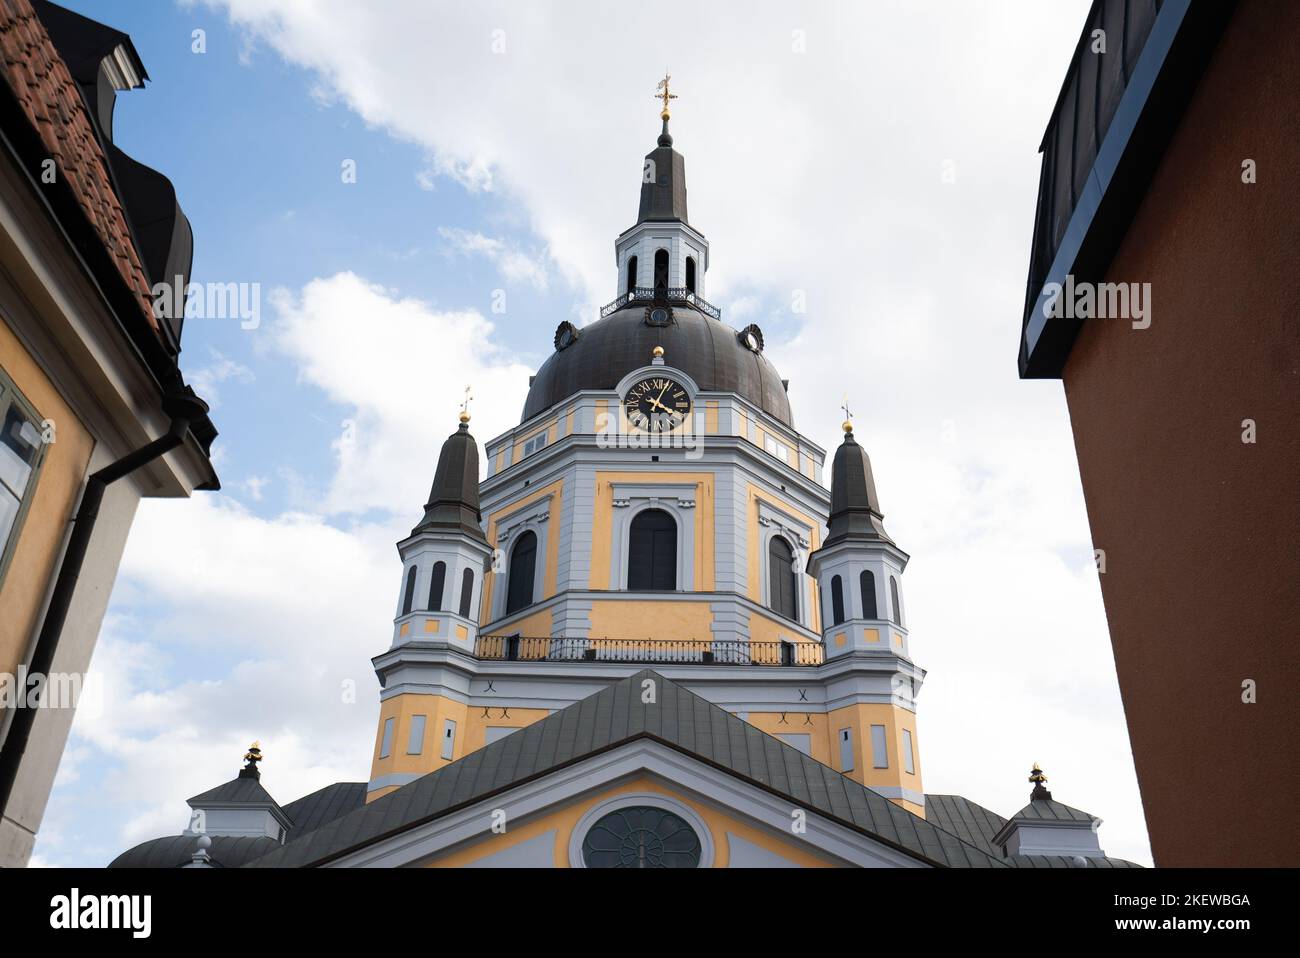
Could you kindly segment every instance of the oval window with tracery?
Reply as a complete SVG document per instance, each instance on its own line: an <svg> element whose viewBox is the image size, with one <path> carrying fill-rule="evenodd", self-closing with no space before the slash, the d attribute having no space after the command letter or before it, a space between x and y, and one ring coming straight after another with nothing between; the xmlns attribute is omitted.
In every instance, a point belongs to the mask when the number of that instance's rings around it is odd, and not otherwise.
<svg viewBox="0 0 1300 958"><path fill-rule="evenodd" d="M681 817L664 809L648 806L634 806L613 811L600 818L589 830L584 838L582 848L584 863L588 868L694 868L699 866L703 849L693 828Z"/></svg>

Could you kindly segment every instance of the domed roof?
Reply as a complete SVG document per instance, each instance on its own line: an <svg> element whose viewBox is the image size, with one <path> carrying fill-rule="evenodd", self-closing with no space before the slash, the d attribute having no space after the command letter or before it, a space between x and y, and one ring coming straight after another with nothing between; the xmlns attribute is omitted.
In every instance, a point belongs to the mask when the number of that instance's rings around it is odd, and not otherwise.
<svg viewBox="0 0 1300 958"><path fill-rule="evenodd" d="M787 426L793 426L788 396L776 368L761 354L743 346L736 330L682 303L671 306L674 322L666 326L647 325L645 303L625 307L578 331L575 340L549 357L534 377L524 408L522 422L540 414L583 389L612 390L629 372L650 364L654 346L663 346L666 369L677 369L691 378L702 391L732 392L739 395Z"/></svg>

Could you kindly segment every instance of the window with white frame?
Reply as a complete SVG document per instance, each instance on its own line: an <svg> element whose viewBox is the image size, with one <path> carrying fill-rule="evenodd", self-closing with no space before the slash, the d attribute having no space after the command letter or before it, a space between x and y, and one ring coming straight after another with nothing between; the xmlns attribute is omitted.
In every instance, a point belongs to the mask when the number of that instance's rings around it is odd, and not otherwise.
<svg viewBox="0 0 1300 958"><path fill-rule="evenodd" d="M4 372L0 369L0 581L2 581L16 548L24 520L34 497L38 474L46 447L42 437L40 417Z"/></svg>
<svg viewBox="0 0 1300 958"><path fill-rule="evenodd" d="M533 454L541 449L546 445L548 432L544 430L525 441L522 449L521 458L525 458Z"/></svg>
<svg viewBox="0 0 1300 958"><path fill-rule="evenodd" d="M765 437L765 449L772 455L784 462L789 463L790 450L787 446L773 437L769 435Z"/></svg>

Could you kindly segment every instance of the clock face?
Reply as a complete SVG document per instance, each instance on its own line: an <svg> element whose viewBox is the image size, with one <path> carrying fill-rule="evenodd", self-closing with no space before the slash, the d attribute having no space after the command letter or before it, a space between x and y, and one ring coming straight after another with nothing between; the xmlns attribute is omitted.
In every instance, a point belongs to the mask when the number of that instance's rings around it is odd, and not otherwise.
<svg viewBox="0 0 1300 958"><path fill-rule="evenodd" d="M654 376L639 381L631 387L624 398L624 404L628 421L634 428L648 432L668 432L678 427L690 415L691 403L685 388L669 377Z"/></svg>

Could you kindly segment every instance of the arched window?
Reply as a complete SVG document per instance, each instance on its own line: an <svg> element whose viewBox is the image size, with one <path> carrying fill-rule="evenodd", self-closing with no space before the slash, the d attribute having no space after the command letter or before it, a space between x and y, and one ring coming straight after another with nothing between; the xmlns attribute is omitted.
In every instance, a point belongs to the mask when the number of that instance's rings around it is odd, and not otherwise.
<svg viewBox="0 0 1300 958"><path fill-rule="evenodd" d="M901 625L901 612L897 582L895 577L891 575L889 580L890 586L890 608L891 621L895 624Z"/></svg>
<svg viewBox="0 0 1300 958"><path fill-rule="evenodd" d="M689 292L696 293L696 262L694 257L687 256L686 261L686 287Z"/></svg>
<svg viewBox="0 0 1300 958"><path fill-rule="evenodd" d="M446 562L439 561L434 564L432 571L427 609L431 611L442 611L442 605L445 585L446 569Z"/></svg>
<svg viewBox="0 0 1300 958"><path fill-rule="evenodd" d="M638 257L632 256L627 260L625 292L634 295L637 283Z"/></svg>
<svg viewBox="0 0 1300 958"><path fill-rule="evenodd" d="M769 542L769 585L770 607L778 613L792 620L798 621L797 588L797 578L793 567L794 555L792 547L784 538L775 535Z"/></svg>
<svg viewBox="0 0 1300 958"><path fill-rule="evenodd" d="M863 570L860 575L860 588L863 618L868 619L878 619L875 583L873 573L869 570Z"/></svg>
<svg viewBox="0 0 1300 958"><path fill-rule="evenodd" d="M834 626L845 622L843 583L840 575L834 575L831 582L832 616Z"/></svg>
<svg viewBox="0 0 1300 958"><path fill-rule="evenodd" d="M664 249L660 249L655 252L654 269L654 280L655 298L660 299L666 298L669 285L669 252Z"/></svg>
<svg viewBox="0 0 1300 958"><path fill-rule="evenodd" d="M647 509L636 515L631 524L628 559L628 589L635 591L676 589L677 553L677 526L672 516L663 510Z"/></svg>
<svg viewBox="0 0 1300 958"><path fill-rule="evenodd" d="M509 615L532 604L537 546L537 536L531 531L525 531L519 538L513 547L510 558L508 570L507 596L505 614Z"/></svg>
<svg viewBox="0 0 1300 958"><path fill-rule="evenodd" d="M466 568L463 572L460 597L459 612L460 617L470 618L471 602L474 584L474 574L472 569Z"/></svg>
<svg viewBox="0 0 1300 958"><path fill-rule="evenodd" d="M417 570L414 565L409 569L406 580L401 610L401 614L405 615L411 612L413 607Z"/></svg>

